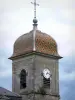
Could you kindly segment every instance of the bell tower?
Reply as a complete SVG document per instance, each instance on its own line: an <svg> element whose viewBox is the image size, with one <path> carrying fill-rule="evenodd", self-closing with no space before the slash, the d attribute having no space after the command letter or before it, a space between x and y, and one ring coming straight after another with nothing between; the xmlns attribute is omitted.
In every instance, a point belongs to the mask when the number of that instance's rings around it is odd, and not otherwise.
<svg viewBox="0 0 75 100"><path fill-rule="evenodd" d="M14 45L14 50L13 54L10 58L12 61L12 88L13 92L15 92L23 96L23 100L27 99L25 100L59 100L59 71L58 62L61 57L58 54L57 49L57 45L54 39L50 36L36 29L35 38L34 37L34 30L33 30L28 33L21 36L17 39ZM35 45L35 49L34 51L34 46ZM35 43L34 42L34 38L35 39Z"/></svg>
<svg viewBox="0 0 75 100"><path fill-rule="evenodd" d="M21 95L22 95L23 100L59 100L60 96L59 95L59 59L63 58L58 54L57 45L56 41L50 36L48 34L44 33L37 29L36 9L36 0L35 0L34 5L35 10L34 11L33 28L31 31L21 36L15 41L14 45L14 49L13 54L9 59L13 60L12 61L12 91L17 93Z"/></svg>

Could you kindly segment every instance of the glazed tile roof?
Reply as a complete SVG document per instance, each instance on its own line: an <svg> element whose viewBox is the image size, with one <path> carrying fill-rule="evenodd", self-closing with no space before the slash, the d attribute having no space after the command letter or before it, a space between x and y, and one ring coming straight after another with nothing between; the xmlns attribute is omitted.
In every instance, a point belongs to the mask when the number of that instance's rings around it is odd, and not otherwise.
<svg viewBox="0 0 75 100"><path fill-rule="evenodd" d="M39 32L36 34L36 43L35 41L36 45L36 51L48 54L54 55L58 55L57 50L57 45L54 39L50 36L45 33Z"/></svg>
<svg viewBox="0 0 75 100"><path fill-rule="evenodd" d="M14 46L14 51L12 57L15 57L19 55L25 54L29 52L33 52L34 51L33 47L34 49L34 43L35 45L35 51L41 53L52 55L57 56L59 56L57 50L57 45L54 39L50 36L49 35L38 30L36 30L35 34L35 38L34 35L34 31L33 30L31 31L30 32L25 34L21 36L15 41Z"/></svg>

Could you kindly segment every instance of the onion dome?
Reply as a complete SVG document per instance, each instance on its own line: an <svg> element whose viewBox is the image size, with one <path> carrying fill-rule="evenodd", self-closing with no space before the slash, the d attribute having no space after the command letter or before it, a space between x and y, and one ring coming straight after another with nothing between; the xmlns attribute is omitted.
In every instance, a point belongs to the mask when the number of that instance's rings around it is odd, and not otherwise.
<svg viewBox="0 0 75 100"><path fill-rule="evenodd" d="M30 31L30 32L25 34L21 36L15 41L14 46L14 51L12 57L9 59L11 59L15 57L21 56L32 52L36 52L42 54L54 56L61 57L58 55L57 48L57 44L55 40L50 36L45 33L40 32L42 31L36 30L35 33L35 38L34 35L34 30ZM35 46L35 51L34 48L34 44Z"/></svg>

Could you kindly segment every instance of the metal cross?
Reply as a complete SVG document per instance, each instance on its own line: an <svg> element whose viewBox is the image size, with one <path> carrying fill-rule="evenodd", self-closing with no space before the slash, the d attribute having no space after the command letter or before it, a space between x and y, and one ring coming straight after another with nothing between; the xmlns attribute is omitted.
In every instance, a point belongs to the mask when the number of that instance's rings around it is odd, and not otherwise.
<svg viewBox="0 0 75 100"><path fill-rule="evenodd" d="M36 0L33 0L35 1L30 3L34 4L34 18L36 18L36 6L38 6L40 5L36 3Z"/></svg>

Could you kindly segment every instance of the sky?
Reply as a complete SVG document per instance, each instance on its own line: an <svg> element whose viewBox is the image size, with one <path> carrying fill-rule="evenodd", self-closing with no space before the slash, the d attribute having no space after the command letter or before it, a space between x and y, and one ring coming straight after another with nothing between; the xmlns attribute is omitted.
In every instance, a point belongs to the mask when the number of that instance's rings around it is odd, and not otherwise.
<svg viewBox="0 0 75 100"><path fill-rule="evenodd" d="M75 21L75 0L37 0L37 3L39 3L39 6L37 6L37 13L38 25L38 29L52 36L56 41L58 45L58 50L59 54L63 57L59 62L59 80L60 86L59 84L60 90L60 95L61 99L59 100L75 100L75 61L75 43ZM34 16L34 12L33 5L30 3L34 1L32 0L0 0L0 86L10 90L12 89L12 60L11 62L8 58L12 55L13 51L13 45L16 39L20 36L28 32L33 29L32 21Z"/></svg>

